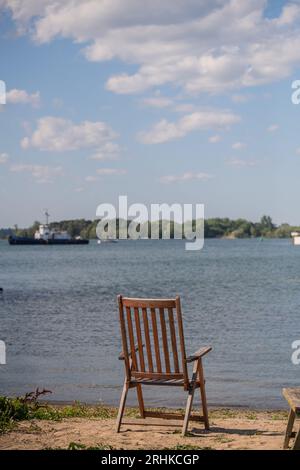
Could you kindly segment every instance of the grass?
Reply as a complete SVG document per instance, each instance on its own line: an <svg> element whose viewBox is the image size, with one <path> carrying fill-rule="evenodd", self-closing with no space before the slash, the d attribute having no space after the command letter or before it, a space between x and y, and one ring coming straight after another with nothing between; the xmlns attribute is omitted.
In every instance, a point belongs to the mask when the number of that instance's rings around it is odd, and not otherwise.
<svg viewBox="0 0 300 470"><path fill-rule="evenodd" d="M62 450L81 451L83 450L88 451L111 450L116 450L116 448L104 443L98 444L94 446L87 446L81 443L71 442L66 449L58 448L46 448L43 450ZM178 445L171 447L167 447L160 450L176 451L193 450L201 451L214 450L210 447L202 447L190 445L186 444L187 445ZM118 448L119 451L123 449Z"/></svg>
<svg viewBox="0 0 300 470"><path fill-rule="evenodd" d="M101 405L88 406L75 401L73 405L59 406L50 405L37 400L37 398L45 393L37 390L31 394L28 394L24 397L11 398L7 397L0 397L0 434L12 430L17 422L34 419L38 420L59 421L70 418L104 419L116 419L118 409ZM126 411L126 416L132 418L137 418L139 414L138 410L129 407Z"/></svg>
<svg viewBox="0 0 300 470"><path fill-rule="evenodd" d="M79 451L90 451L111 450L115 450L115 448L107 444L98 444L94 446L87 446L83 444L74 442L71 442L66 449L58 448L52 448L50 447L43 449L49 451L49 450L54 451L60 450Z"/></svg>
<svg viewBox="0 0 300 470"><path fill-rule="evenodd" d="M111 419L115 419L117 415L117 408L100 405L91 406L76 402L70 405L58 406L60 405L51 405L38 399L49 391L36 389L38 390L25 395L25 397L11 398L0 396L0 434L11 431L19 421L25 421L36 420L59 421L66 419L74 418L97 419L104 420ZM259 413L250 410L232 409L223 408L210 411L210 419L233 419L243 417L249 420L258 420ZM86 448L83 444L75 443L70 443L68 450L99 450L106 449L111 450L113 449L105 444L100 444L93 448ZM274 420L285 420L287 417L287 412L283 411L269 411L264 413L267 418ZM135 408L127 408L125 416L129 418L139 418L139 411ZM208 450L186 445L184 445L172 450L183 450L187 449ZM31 432L38 433L38 425L32 422ZM161 409L153 408L150 411L161 411ZM181 433L181 430L174 430L174 434Z"/></svg>
<svg viewBox="0 0 300 470"><path fill-rule="evenodd" d="M209 415L211 419L230 419L238 417L241 413L241 412L242 411L233 409L225 408L219 408L221 409L211 410L209 414Z"/></svg>
<svg viewBox="0 0 300 470"><path fill-rule="evenodd" d="M19 398L11 399L7 397L0 397L0 433L2 433L12 429L15 423L15 422L25 420L29 418L29 412L28 405L22 402Z"/></svg>

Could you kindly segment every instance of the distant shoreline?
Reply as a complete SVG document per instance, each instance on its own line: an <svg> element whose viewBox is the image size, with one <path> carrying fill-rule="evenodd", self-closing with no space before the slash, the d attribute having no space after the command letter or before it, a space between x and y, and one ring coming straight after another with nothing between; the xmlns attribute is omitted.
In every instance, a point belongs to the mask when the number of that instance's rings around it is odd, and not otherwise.
<svg viewBox="0 0 300 470"><path fill-rule="evenodd" d="M290 238L292 232L300 231L300 226L292 226L286 223L279 225L274 224L271 217L264 215L259 222L254 222L244 219L214 218L204 219L204 239L239 239L262 238ZM140 232L150 239L153 226L159 233L159 238L163 240L163 234L170 234L168 238L172 239L177 237L175 234L182 233L182 238L184 238L184 225L176 223L173 221L162 220L155 222L145 222L141 224L133 221L135 220L127 221L120 219L113 220L106 223L113 222L116 228L116 236L108 231L107 233L108 237L120 239L119 233L126 234L129 224L136 224L136 231ZM50 228L65 231L73 238L80 236L81 238L90 240L97 239L96 230L99 220L73 219L75 220L65 220L48 224ZM41 222L36 221L31 227L25 228L4 228L0 229L0 239L6 239L10 236L33 237ZM193 221L191 222L191 227L194 233L196 229L196 223L203 225L203 220Z"/></svg>

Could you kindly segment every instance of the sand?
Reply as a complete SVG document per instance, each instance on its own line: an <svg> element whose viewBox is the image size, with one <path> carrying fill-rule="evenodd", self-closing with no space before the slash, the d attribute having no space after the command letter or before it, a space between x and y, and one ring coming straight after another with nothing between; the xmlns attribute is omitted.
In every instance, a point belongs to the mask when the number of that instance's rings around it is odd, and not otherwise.
<svg viewBox="0 0 300 470"><path fill-rule="evenodd" d="M182 437L180 433L180 421L168 421L148 418L144 420L137 418L126 417L120 433L115 433L115 419L77 418L67 418L60 421L34 420L21 422L11 431L0 436L0 450L19 449L66 449L73 443L88 447L111 447L115 449L174 449L179 448L225 450L263 450L282 449L287 416L285 412L262 412L248 411L216 410L211 413L211 430L206 432L201 423L190 422L188 437Z"/></svg>

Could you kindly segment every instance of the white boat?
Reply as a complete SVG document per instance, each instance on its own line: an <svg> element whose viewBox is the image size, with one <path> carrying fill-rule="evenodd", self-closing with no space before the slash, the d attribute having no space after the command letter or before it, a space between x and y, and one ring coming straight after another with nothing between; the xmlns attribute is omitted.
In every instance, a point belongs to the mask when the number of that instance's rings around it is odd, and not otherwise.
<svg viewBox="0 0 300 470"><path fill-rule="evenodd" d="M108 238L106 239L101 239L101 240L99 239L97 243L100 245L100 244L107 243L117 243L117 240L115 239Z"/></svg>
<svg viewBox="0 0 300 470"><path fill-rule="evenodd" d="M296 246L300 246L300 232L293 232L292 231L291 236L293 240L293 245Z"/></svg>
<svg viewBox="0 0 300 470"><path fill-rule="evenodd" d="M77 245L88 244L90 240L83 239L79 236L72 238L66 231L62 231L55 229L51 229L49 225L49 214L47 209L45 213L46 219L46 223L39 225L39 229L35 232L33 237L24 237L10 236L8 241L10 245L73 245Z"/></svg>

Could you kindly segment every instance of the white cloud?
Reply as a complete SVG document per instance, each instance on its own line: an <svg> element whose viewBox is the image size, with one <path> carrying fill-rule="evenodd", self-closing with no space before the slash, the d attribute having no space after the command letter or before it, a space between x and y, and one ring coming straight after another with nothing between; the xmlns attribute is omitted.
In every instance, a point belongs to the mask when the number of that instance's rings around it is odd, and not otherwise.
<svg viewBox="0 0 300 470"><path fill-rule="evenodd" d="M250 95L240 94L236 94L232 96L232 101L237 104L244 104L250 101L251 97Z"/></svg>
<svg viewBox="0 0 300 470"><path fill-rule="evenodd" d="M199 172L187 172L181 175L169 175L161 177L160 180L163 183L171 183L188 181L195 180L207 180L213 178L213 175L205 173Z"/></svg>
<svg viewBox="0 0 300 470"><path fill-rule="evenodd" d="M273 20L273 23L281 27L293 24L295 22L300 19L300 9L298 5L291 3L283 7L282 13L280 17Z"/></svg>
<svg viewBox="0 0 300 470"><path fill-rule="evenodd" d="M279 125L275 124L273 124L269 126L267 130L272 133L272 132L276 132L279 128Z"/></svg>
<svg viewBox="0 0 300 470"><path fill-rule="evenodd" d="M53 177L58 176L63 176L63 170L61 166L53 167L41 165L21 164L17 164L10 167L10 171L16 173L30 173L35 180L40 183L46 183L51 182Z"/></svg>
<svg viewBox="0 0 300 470"><path fill-rule="evenodd" d="M181 104L175 105L174 108L175 111L181 113L190 113L194 111L195 110L195 106L193 104L189 103L183 103Z"/></svg>
<svg viewBox="0 0 300 470"><path fill-rule="evenodd" d="M0 164L4 164L7 163L8 159L9 159L9 155L6 153L1 153L0 156Z"/></svg>
<svg viewBox="0 0 300 470"><path fill-rule="evenodd" d="M257 165L257 162L253 160L245 160L234 158L232 159L227 161L227 164L231 166L243 168L241 167L253 167Z"/></svg>
<svg viewBox="0 0 300 470"><path fill-rule="evenodd" d="M300 155L300 147L296 149L297 156L298 155Z"/></svg>
<svg viewBox="0 0 300 470"><path fill-rule="evenodd" d="M108 142L98 149L97 148L97 152L90 156L90 159L95 160L101 161L106 160L114 160L118 159L120 154L121 150L120 146L116 143L112 142Z"/></svg>
<svg viewBox="0 0 300 470"><path fill-rule="evenodd" d="M141 102L144 106L158 108L164 108L172 106L173 102L171 99L163 96L156 96L152 97L144 98Z"/></svg>
<svg viewBox="0 0 300 470"><path fill-rule="evenodd" d="M100 181L101 177L110 176L120 175L124 175L128 172L124 169L118 168L100 168L102 169L97 169L96 172L97 176L93 175L86 176L84 180L88 183L91 183Z"/></svg>
<svg viewBox="0 0 300 470"><path fill-rule="evenodd" d="M38 44L50 41L57 37L69 38L78 43L84 44L84 53L89 61L103 61L118 59L124 62L137 65L137 71L131 75L124 72L110 77L107 83L107 88L116 93L138 93L153 87L158 87L169 83L181 87L189 93L216 93L270 83L288 77L299 64L300 56L300 5L293 3L286 5L279 16L271 20L265 17L266 0L155 0L144 2L137 0L84 0L43 0L0 0L0 4L5 5L10 10L20 32L27 31Z"/></svg>
<svg viewBox="0 0 300 470"><path fill-rule="evenodd" d="M15 89L11 89L13 90L8 91L6 95L6 101L7 103L16 104L29 104L34 107L38 107L40 104L40 92L36 92L30 95L27 91L23 90Z"/></svg>
<svg viewBox="0 0 300 470"><path fill-rule="evenodd" d="M246 147L246 144L242 142L235 142L232 146L233 149L236 150L240 150Z"/></svg>
<svg viewBox="0 0 300 470"><path fill-rule="evenodd" d="M140 102L143 106L161 109L165 108L169 108L173 111L180 113L191 113L196 110L195 104L189 103L176 103L176 99L177 101L179 97L171 98L161 95L160 91L157 91L154 96L143 98Z"/></svg>
<svg viewBox="0 0 300 470"><path fill-rule="evenodd" d="M85 181L89 183L94 182L100 181L98 180L100 179L95 176L86 176L85 179Z"/></svg>
<svg viewBox="0 0 300 470"><path fill-rule="evenodd" d="M203 110L184 116L178 122L170 122L165 119L159 121L149 132L141 132L138 137L141 142L145 144L157 144L184 137L189 133L198 130L204 130L213 128L222 129L228 129L231 125L240 121L240 117L226 110Z"/></svg>
<svg viewBox="0 0 300 470"><path fill-rule="evenodd" d="M72 121L61 118L48 116L39 119L37 123L37 129L33 132L31 136L24 138L21 143L22 148L27 149L31 147L38 148L39 150L56 152L69 151L87 148L101 149L106 143L110 142L117 137L117 134L111 129L109 125L104 122L95 122L85 121L75 125Z"/></svg>
<svg viewBox="0 0 300 470"><path fill-rule="evenodd" d="M211 136L209 139L209 142L213 144L217 143L221 141L221 136L219 135L213 135L215 136Z"/></svg>

